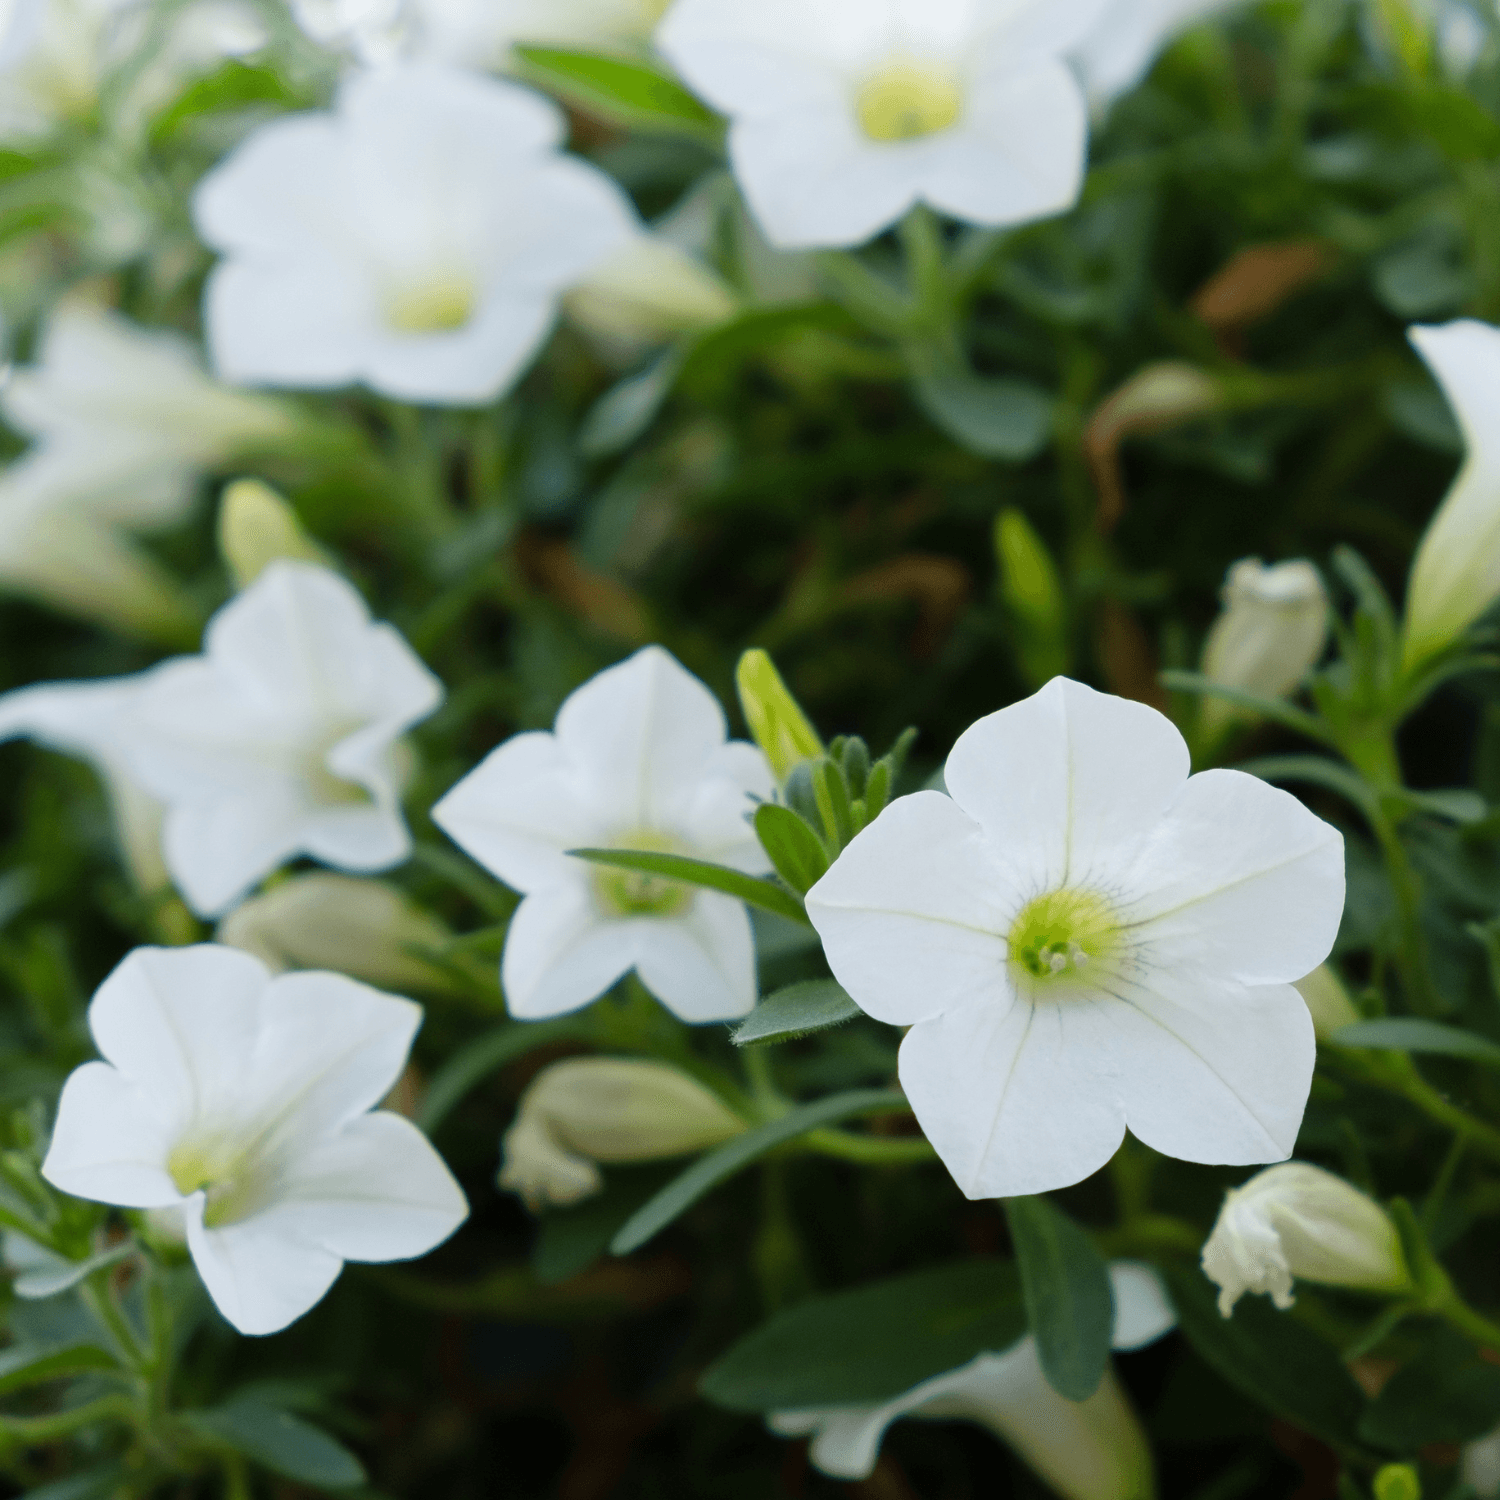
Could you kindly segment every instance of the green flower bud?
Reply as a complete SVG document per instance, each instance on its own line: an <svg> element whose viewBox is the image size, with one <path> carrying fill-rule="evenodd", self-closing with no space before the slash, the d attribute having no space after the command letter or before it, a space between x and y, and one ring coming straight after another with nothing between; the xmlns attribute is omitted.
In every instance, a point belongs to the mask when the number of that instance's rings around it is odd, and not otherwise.
<svg viewBox="0 0 1500 1500"><path fill-rule="evenodd" d="M994 525L994 543L999 566L999 592L1012 621L1018 663L1031 685L1040 686L1069 669L1065 597L1057 569L1045 545L1020 510L1010 507L999 514Z"/></svg>
<svg viewBox="0 0 1500 1500"><path fill-rule="evenodd" d="M224 491L219 512L218 535L219 549L238 589L246 588L273 560L294 559L331 567L329 556L303 529L294 511L275 491L257 480L244 479L231 483Z"/></svg>
<svg viewBox="0 0 1500 1500"><path fill-rule="evenodd" d="M736 683L742 708L753 738L765 754L778 782L784 782L799 763L821 756L825 750L815 730L790 692L765 651L753 648L742 655L736 671Z"/></svg>
<svg viewBox="0 0 1500 1500"><path fill-rule="evenodd" d="M1324 964L1302 979L1295 982L1294 986L1302 996L1312 1017L1315 1033L1319 1041L1327 1041L1341 1028L1359 1021L1361 1016L1354 1006L1337 974L1329 965Z"/></svg>

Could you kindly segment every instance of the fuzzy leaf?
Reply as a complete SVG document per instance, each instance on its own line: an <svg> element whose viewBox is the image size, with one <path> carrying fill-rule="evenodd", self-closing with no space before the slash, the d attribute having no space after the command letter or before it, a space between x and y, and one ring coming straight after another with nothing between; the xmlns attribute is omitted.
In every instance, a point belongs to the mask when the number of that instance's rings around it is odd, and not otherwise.
<svg viewBox="0 0 1500 1500"><path fill-rule="evenodd" d="M731 1035L736 1045L758 1042L781 1041L842 1024L864 1013L835 980L803 981L787 986L762 999L751 1014Z"/></svg>
<svg viewBox="0 0 1500 1500"><path fill-rule="evenodd" d="M572 856L601 865L655 875L721 892L789 919L810 925L802 902L797 896L766 880L725 867L675 854L611 849L573 849L566 852Z"/></svg>

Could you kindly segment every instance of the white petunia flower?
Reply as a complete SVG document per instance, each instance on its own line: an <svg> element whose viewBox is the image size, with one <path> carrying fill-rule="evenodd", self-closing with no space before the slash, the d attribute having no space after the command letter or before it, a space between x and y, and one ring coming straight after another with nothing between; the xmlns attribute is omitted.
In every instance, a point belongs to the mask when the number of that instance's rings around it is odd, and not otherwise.
<svg viewBox="0 0 1500 1500"><path fill-rule="evenodd" d="M1223 611L1213 624L1204 643L1201 672L1211 680L1269 699L1281 698L1293 692L1322 655L1329 631L1330 606L1321 576L1312 564L1301 559L1268 566L1255 557L1236 561L1228 570L1222 592ZM1246 712L1223 699L1205 696L1200 711L1200 726L1206 734L1220 730Z"/></svg>
<svg viewBox="0 0 1500 1500"><path fill-rule="evenodd" d="M559 710L554 731L519 734L498 748L433 809L433 820L473 857L525 897L512 919L502 960L502 984L512 1014L528 1020L557 1015L591 1002L632 969L655 995L685 1021L703 1022L741 1016L752 1010L757 992L751 926L743 903L721 894L568 858L570 848L602 847L679 853L761 875L771 868L747 820L759 799L770 800L775 787L761 751L743 742L727 742L724 712L709 690L660 647L648 647L575 690Z"/></svg>
<svg viewBox="0 0 1500 1500"><path fill-rule="evenodd" d="M1057 5L1038 0L821 0L677 0L657 35L658 44L693 88L732 119L728 145L735 175L768 238L781 248L860 245L920 202L964 220L987 225L1016 224L1058 213L1074 203L1082 180L1087 130L1083 92L1063 56L1084 38L1100 7L1096 0Z"/></svg>
<svg viewBox="0 0 1500 1500"><path fill-rule="evenodd" d="M1106 105L1141 82L1162 49L1182 31L1213 18L1232 7L1237 0L1108 0L1106 7L1071 56L1096 107Z"/></svg>
<svg viewBox="0 0 1500 1500"><path fill-rule="evenodd" d="M819 1470L840 1479L860 1479L872 1473L886 1429L903 1417L977 1422L1014 1450L1065 1500L1145 1500L1152 1494L1150 1450L1114 1372L1107 1372L1098 1390L1081 1404L1055 1393L1042 1370L1033 1337L1026 1336L1004 1354L984 1353L960 1368L932 1378L883 1403L776 1412L767 1417L772 1430L787 1437L813 1434L810 1457ZM1114 1348L1135 1349L1155 1341L1176 1325L1157 1273L1139 1262L1116 1262L1109 1268L1116 1306Z"/></svg>
<svg viewBox="0 0 1500 1500"><path fill-rule="evenodd" d="M500 395L521 372L553 324L559 295L639 232L634 210L613 181L586 162L560 153L565 119L551 102L515 85L436 65L403 65L355 75L342 87L335 112L297 114L263 126L200 183L193 204L203 239L225 256L210 277L205 300L210 343L219 373L240 382L322 388L360 381L398 400L483 405Z"/></svg>
<svg viewBox="0 0 1500 1500"><path fill-rule="evenodd" d="M204 374L188 341L170 332L147 330L83 300L72 300L56 311L43 336L38 364L15 370L0 393L0 409L10 427L34 440L29 451L0 474L0 581L76 613L119 624L148 626L154 620L180 621L184 611L166 574L126 538L123 528L148 528L178 521L189 513L201 474L240 452L274 443L293 431L297 420L289 407L268 397L227 390Z"/></svg>
<svg viewBox="0 0 1500 1500"><path fill-rule="evenodd" d="M120 727L129 708L141 691L145 675L75 683L35 685L0 696L0 740L26 736L42 746L90 761L103 783L110 803L121 852L138 889L153 893L171 882L162 851L163 806L137 782L120 743Z"/></svg>
<svg viewBox="0 0 1500 1500"><path fill-rule="evenodd" d="M1462 467L1422 537L1411 567L1405 608L1404 649L1408 666L1452 643L1500 597L1500 433L1495 422L1496 392L1500 387L1500 329L1469 318L1442 325L1409 329L1411 340L1436 377L1457 418L1467 449Z"/></svg>
<svg viewBox="0 0 1500 1500"><path fill-rule="evenodd" d="M1292 986L1328 954L1339 922L1344 894L1342 837L1288 794L1239 771L1211 770L1189 777L1189 753L1178 731L1156 710L1058 678L1030 698L978 721L958 739L943 771L952 799L929 790L899 799L853 841L806 898L834 974L867 1013L909 1030L899 1050L899 1076L923 1129L964 1192L974 1199L1044 1192L1082 1179L1106 1163L1129 1128L1155 1150L1190 1161L1252 1164L1290 1155L1309 1091L1315 1047L1307 1006Z"/></svg>
<svg viewBox="0 0 1500 1500"><path fill-rule="evenodd" d="M1219 1311L1227 1318L1245 1292L1269 1294L1277 1308L1291 1308L1293 1278L1329 1285L1391 1293L1411 1286L1396 1228L1379 1204L1335 1174L1303 1162L1288 1162L1265 1170L1228 1194L1201 1256L1204 1273L1219 1286Z"/></svg>
<svg viewBox="0 0 1500 1500"><path fill-rule="evenodd" d="M346 1261L388 1262L421 1256L448 1237L467 1216L465 1198L441 1159L417 1128L396 1114L372 1111L401 1073L421 1016L420 1007L332 973L271 976L257 960L235 950L206 945L182 949L136 949L103 984L89 1007L89 1027L104 1059L76 1069L64 1087L43 1175L55 1186L78 1197L135 1209L181 1209L192 1258L217 1308L243 1334L272 1334L301 1316L326 1293Z"/></svg>
<svg viewBox="0 0 1500 1500"><path fill-rule="evenodd" d="M498 1185L519 1193L531 1210L577 1202L600 1191L604 1182L596 1163L655 1161L702 1151L743 1132L747 1125L704 1085L671 1065L642 1058L585 1057L567 1059L544 1067L522 1095L514 1122L501 1141L504 1159Z"/></svg>
<svg viewBox="0 0 1500 1500"><path fill-rule="evenodd" d="M305 563L277 562L210 620L201 656L174 658L134 678L31 687L0 700L0 733L24 734L91 759L104 770L117 796L143 797L165 808L164 850L167 867L188 902L202 915L217 915L236 903L254 883L300 853L356 872L389 868L405 859L412 844L398 805L403 766L400 737L441 702L442 687L391 626L372 622L360 595L339 575Z"/></svg>
<svg viewBox="0 0 1500 1500"><path fill-rule="evenodd" d="M511 66L514 47L522 45L552 46L611 51L643 48L671 0L411 0L410 8L415 50L419 55L454 64L483 68Z"/></svg>

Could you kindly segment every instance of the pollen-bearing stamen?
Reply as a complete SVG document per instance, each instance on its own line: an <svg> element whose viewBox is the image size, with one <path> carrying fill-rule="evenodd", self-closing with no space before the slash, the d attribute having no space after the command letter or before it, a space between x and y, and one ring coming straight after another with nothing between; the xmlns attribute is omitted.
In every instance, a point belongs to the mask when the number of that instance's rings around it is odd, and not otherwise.
<svg viewBox="0 0 1500 1500"><path fill-rule="evenodd" d="M1097 893L1084 889L1064 887L1031 899L1018 913L1006 936L1008 960L1019 982L1026 984L1081 978L1091 964L1097 976L1100 964L1116 957L1121 945L1123 928L1108 900Z"/></svg>

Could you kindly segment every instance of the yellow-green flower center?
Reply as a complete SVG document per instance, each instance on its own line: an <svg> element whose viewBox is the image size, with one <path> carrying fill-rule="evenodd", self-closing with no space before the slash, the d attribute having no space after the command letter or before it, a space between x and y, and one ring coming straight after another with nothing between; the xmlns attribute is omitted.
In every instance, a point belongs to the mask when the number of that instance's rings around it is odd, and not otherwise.
<svg viewBox="0 0 1500 1500"><path fill-rule="evenodd" d="M692 904L692 888L668 877L600 865L593 868L594 893L603 911L612 916L650 916L667 917L679 915ZM684 853L681 843L670 835L651 830L634 830L612 840L611 848L651 853Z"/></svg>
<svg viewBox="0 0 1500 1500"><path fill-rule="evenodd" d="M1010 963L1024 981L1046 984L1067 980L1078 981L1099 973L1119 953L1123 931L1114 910L1105 899L1091 891L1065 887L1032 899L1017 915L1007 936Z"/></svg>
<svg viewBox="0 0 1500 1500"><path fill-rule="evenodd" d="M470 278L460 275L446 275L400 288L387 298L385 309L387 323L399 332L413 334L431 334L457 330L469 322L475 309L476 290Z"/></svg>
<svg viewBox="0 0 1500 1500"><path fill-rule="evenodd" d="M855 111L860 128L867 137L880 143L910 141L936 134L951 127L961 115L964 101L961 83L951 70L937 64L900 60L891 62L866 78L856 94Z"/></svg>
<svg viewBox="0 0 1500 1500"><path fill-rule="evenodd" d="M265 1177L246 1153L223 1140L189 1139L178 1144L168 1156L168 1171L179 1192L185 1195L201 1190L205 1192L204 1224L208 1229L234 1223L252 1215L265 1199Z"/></svg>
<svg viewBox="0 0 1500 1500"><path fill-rule="evenodd" d="M366 786L338 776L328 765L328 756L336 746L362 726L354 722L340 725L328 732L307 755L302 774L308 794L315 805L330 807L373 803L374 799Z"/></svg>

